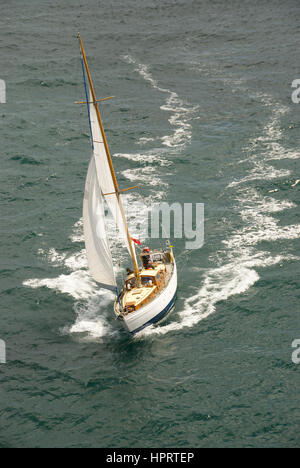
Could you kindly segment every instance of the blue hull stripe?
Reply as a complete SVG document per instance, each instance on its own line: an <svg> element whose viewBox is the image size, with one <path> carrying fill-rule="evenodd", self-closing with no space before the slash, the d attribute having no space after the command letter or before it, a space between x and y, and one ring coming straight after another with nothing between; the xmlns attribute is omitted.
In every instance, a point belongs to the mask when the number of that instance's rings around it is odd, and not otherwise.
<svg viewBox="0 0 300 468"><path fill-rule="evenodd" d="M135 334L143 329L148 326L161 320L167 313L172 307L175 302L176 296L176 291L171 301L170 302L163 310L150 320L140 327L129 333L134 334Z"/></svg>

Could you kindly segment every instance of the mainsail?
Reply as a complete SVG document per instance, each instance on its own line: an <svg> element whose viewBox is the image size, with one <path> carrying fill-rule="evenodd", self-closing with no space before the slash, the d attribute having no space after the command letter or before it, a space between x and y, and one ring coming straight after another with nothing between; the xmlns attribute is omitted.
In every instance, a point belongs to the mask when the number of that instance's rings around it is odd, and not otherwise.
<svg viewBox="0 0 300 468"><path fill-rule="evenodd" d="M93 147L93 152L87 173L83 206L83 220L85 243L88 263L90 271L93 277L102 287L115 290L116 286L116 281L113 266L113 262L106 230L104 203L106 201L115 222L116 227L122 240L130 253L123 217L121 211L121 201L117 196L107 158L106 151L103 140L94 105L90 95L89 110Z"/></svg>
<svg viewBox="0 0 300 468"><path fill-rule="evenodd" d="M90 92L89 110L93 147L93 151L96 167L96 169L99 186L106 201L115 222L115 224L120 236L125 244L130 254L130 249L128 242L126 228L121 211L122 209L120 195L118 198L115 188L107 158L106 150L98 121L94 103Z"/></svg>
<svg viewBox="0 0 300 468"><path fill-rule="evenodd" d="M78 36L80 43L82 58L82 64L90 124L93 152L88 171L86 181L85 194L83 206L83 218L85 241L88 262L93 278L103 286L109 289L116 289L116 282L113 268L113 264L105 226L104 200L106 201L115 222L118 232L129 252L131 256L136 277L140 284L140 276L134 247L129 232L123 206L108 147L89 70L80 34ZM85 76L86 69L88 80L88 85Z"/></svg>

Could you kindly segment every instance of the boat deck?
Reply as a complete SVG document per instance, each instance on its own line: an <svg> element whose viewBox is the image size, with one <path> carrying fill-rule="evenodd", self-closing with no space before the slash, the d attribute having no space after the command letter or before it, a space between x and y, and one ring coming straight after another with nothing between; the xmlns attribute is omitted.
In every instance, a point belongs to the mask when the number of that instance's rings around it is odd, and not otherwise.
<svg viewBox="0 0 300 468"><path fill-rule="evenodd" d="M128 290L124 287L120 295L120 300L122 307L122 311L119 303L116 302L115 309L117 315L124 316L130 314L130 313L139 309L143 306L151 302L153 299L158 297L168 284L172 275L174 265L171 263L166 263L161 262L154 264L154 268L142 269L140 273L143 284L148 280L152 280L152 285L148 285L144 284L140 287L135 286ZM135 278L133 274L127 277L126 283Z"/></svg>

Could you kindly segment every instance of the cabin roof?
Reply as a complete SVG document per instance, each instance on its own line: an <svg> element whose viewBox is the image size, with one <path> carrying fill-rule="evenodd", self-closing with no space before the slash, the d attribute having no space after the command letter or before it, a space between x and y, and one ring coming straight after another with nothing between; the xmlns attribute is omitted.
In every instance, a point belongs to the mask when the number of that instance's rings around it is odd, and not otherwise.
<svg viewBox="0 0 300 468"><path fill-rule="evenodd" d="M140 272L141 276L151 276L155 277L157 274L159 272L165 269L165 266L163 264L159 264L155 266L155 269L153 269L151 268L146 270L144 269Z"/></svg>
<svg viewBox="0 0 300 468"><path fill-rule="evenodd" d="M144 269L140 271L140 274L143 278L143 276L150 277L155 277L157 274L159 272L163 270L164 270L165 266L163 264L159 264L155 266L155 269L150 268L148 269ZM126 281L133 279L135 277L134 273L133 273L126 277Z"/></svg>

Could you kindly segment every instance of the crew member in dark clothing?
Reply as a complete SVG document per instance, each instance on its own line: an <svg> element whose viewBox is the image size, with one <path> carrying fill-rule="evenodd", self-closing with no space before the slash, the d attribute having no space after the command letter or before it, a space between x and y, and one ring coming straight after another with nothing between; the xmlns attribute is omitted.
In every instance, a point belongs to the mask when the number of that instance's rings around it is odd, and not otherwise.
<svg viewBox="0 0 300 468"><path fill-rule="evenodd" d="M151 261L150 254L150 249L147 247L145 247L142 252L142 258L143 266L145 269L149 269L150 268L154 269L154 268Z"/></svg>

